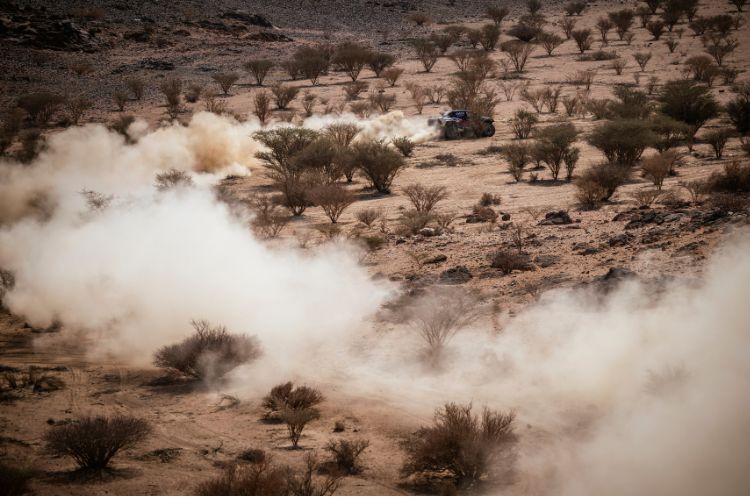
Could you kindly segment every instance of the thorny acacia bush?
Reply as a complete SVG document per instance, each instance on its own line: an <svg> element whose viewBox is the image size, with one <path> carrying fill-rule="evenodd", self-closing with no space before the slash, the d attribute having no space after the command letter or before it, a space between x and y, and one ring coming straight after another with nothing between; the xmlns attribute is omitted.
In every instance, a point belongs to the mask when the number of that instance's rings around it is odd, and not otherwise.
<svg viewBox="0 0 750 500"><path fill-rule="evenodd" d="M528 255L518 252L501 249L492 254L491 259L490 266L494 268L499 269L505 274L509 274L515 270L526 271L532 268Z"/></svg>
<svg viewBox="0 0 750 500"><path fill-rule="evenodd" d="M277 385L272 388L268 395L264 397L261 405L266 412L264 419L270 421L278 420L280 411L286 407L297 409L308 409L313 408L323 402L324 398L319 390L303 385L295 388L293 382L285 382L287 383Z"/></svg>
<svg viewBox="0 0 750 500"><path fill-rule="evenodd" d="M276 205L271 197L260 195L249 200L250 207L255 216L253 220L252 226L255 232L260 236L266 238L275 238L283 229L288 224L290 217Z"/></svg>
<svg viewBox="0 0 750 500"><path fill-rule="evenodd" d="M341 215L355 200L353 195L346 189L334 184L325 184L312 188L310 192L310 199L312 203L321 207L334 225Z"/></svg>
<svg viewBox="0 0 750 500"><path fill-rule="evenodd" d="M325 450L330 452L337 467L340 471L349 474L356 474L361 471L361 467L359 463L359 457L369 446L369 441L362 439L351 440L341 439L337 441L331 439L325 447Z"/></svg>
<svg viewBox="0 0 750 500"><path fill-rule="evenodd" d="M578 135L578 131L572 123L563 123L561 124L548 126L540 130L536 135L541 156L551 173L553 180L557 180L563 163L569 163L573 155L577 156L578 152L576 148L571 147ZM574 165L569 165L567 179L570 180L572 176Z"/></svg>
<svg viewBox="0 0 750 500"><path fill-rule="evenodd" d="M205 320L191 322L195 333L181 342L163 347L155 353L155 365L159 367L174 369L188 376L203 380L210 379L218 379L236 367L257 359L261 353L259 343L255 337L228 333L224 326L212 326Z"/></svg>
<svg viewBox="0 0 750 500"><path fill-rule="evenodd" d="M189 187L193 185L192 177L184 171L172 168L164 172L159 173L155 175L156 180L155 185L158 191L166 191L173 189L184 187Z"/></svg>
<svg viewBox="0 0 750 500"><path fill-rule="evenodd" d="M245 70L252 74L258 86L262 86L265 79L269 71L274 67L274 62L268 59L253 59L246 62L243 66Z"/></svg>
<svg viewBox="0 0 750 500"><path fill-rule="evenodd" d="M417 213L424 214L430 214L436 205L448 197L448 190L443 186L426 186L420 183L414 183L403 188L403 192L409 199Z"/></svg>
<svg viewBox="0 0 750 500"><path fill-rule="evenodd" d="M380 140L368 140L356 143L352 146L353 158L354 163L358 166L362 173L370 182L373 188L381 193L390 194L390 187L397 174L404 168L405 164L403 156L387 146L387 142Z"/></svg>
<svg viewBox="0 0 750 500"><path fill-rule="evenodd" d="M212 75L212 79L218 84L222 91L224 95L228 95L230 88L236 83L239 78L239 74L232 72L227 73L219 73Z"/></svg>
<svg viewBox="0 0 750 500"><path fill-rule="evenodd" d="M668 151L663 153L658 153L654 155L644 158L641 164L641 170L644 177L652 181L657 190L661 190L664 181L671 173L678 158L677 154L672 151Z"/></svg>
<svg viewBox="0 0 750 500"><path fill-rule="evenodd" d="M404 446L407 456L402 471L405 476L420 475L431 475L436 476L449 474L459 489L464 490L475 486L481 481L491 475L496 468L511 469L514 459L514 446L517 440L513 427L515 416L514 412L496 412L485 408L480 416L473 414L471 405L461 405L454 403L448 403L442 408L438 409L435 413L433 424L421 428L405 441Z"/></svg>
<svg viewBox="0 0 750 500"><path fill-rule="evenodd" d="M415 145L414 141L409 138L405 136L400 137L396 137L391 139L393 146L397 149L406 157L410 157L414 151Z"/></svg>
<svg viewBox="0 0 750 500"><path fill-rule="evenodd" d="M620 186L627 182L632 174L632 167L618 164L605 162L601 164L593 166L588 170L577 180L576 185L579 191L579 202L591 209L603 201L609 200Z"/></svg>
<svg viewBox="0 0 750 500"><path fill-rule="evenodd" d="M93 417L84 417L74 422L55 427L47 432L44 437L48 450L61 454L68 455L74 459L81 469L100 469L105 468L113 457L121 450L129 448L146 438L150 431L149 423L143 419L126 416L95 416Z"/></svg>
<svg viewBox="0 0 750 500"><path fill-rule="evenodd" d="M717 116L719 112L719 106L710 89L698 83L687 80L676 80L665 83L659 96L659 100L661 105L660 110L663 114L691 126L694 134L708 120Z"/></svg>
<svg viewBox="0 0 750 500"><path fill-rule="evenodd" d="M356 81L361 71L368 63L371 59L371 50L366 46L353 42L343 42L337 46L333 55L332 62L348 75L354 81Z"/></svg>
<svg viewBox="0 0 750 500"><path fill-rule="evenodd" d="M528 138L532 131L534 126L538 121L537 115L531 112L519 108L511 120L511 126L517 139L524 139Z"/></svg>
<svg viewBox="0 0 750 500"><path fill-rule="evenodd" d="M588 137L588 142L602 152L609 162L630 166L635 165L641 157L645 149L655 143L657 138L645 120L619 119L610 121L596 127Z"/></svg>
<svg viewBox="0 0 750 500"><path fill-rule="evenodd" d="M434 362L438 361L448 343L461 329L466 327L478 320L482 313L478 298L465 291L458 289L433 288L418 298L414 302L406 311L408 325L418 333L426 345L429 361Z"/></svg>

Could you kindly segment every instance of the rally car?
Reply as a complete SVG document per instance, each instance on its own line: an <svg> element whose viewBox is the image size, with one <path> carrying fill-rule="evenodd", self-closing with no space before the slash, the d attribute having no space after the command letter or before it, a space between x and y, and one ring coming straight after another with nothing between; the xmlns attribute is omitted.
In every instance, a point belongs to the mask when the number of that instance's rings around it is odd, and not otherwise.
<svg viewBox="0 0 750 500"><path fill-rule="evenodd" d="M469 111L463 110L452 110L443 113L437 118L433 118L428 121L430 125L435 126L440 130L441 136L447 140L451 140L468 135L473 135L473 130L470 123L471 118ZM481 137L492 137L495 133L494 120L490 117L483 116L481 119L483 126Z"/></svg>

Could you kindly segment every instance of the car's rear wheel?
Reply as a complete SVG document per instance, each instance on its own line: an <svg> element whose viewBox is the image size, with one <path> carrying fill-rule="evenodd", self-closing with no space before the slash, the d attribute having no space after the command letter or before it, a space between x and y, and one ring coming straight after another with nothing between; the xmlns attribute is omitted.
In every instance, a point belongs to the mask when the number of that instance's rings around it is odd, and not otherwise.
<svg viewBox="0 0 750 500"><path fill-rule="evenodd" d="M453 140L459 138L459 133L456 124L452 123L446 123L444 131L444 135L446 140Z"/></svg>
<svg viewBox="0 0 750 500"><path fill-rule="evenodd" d="M496 131L495 128L493 124L490 123L485 125L485 127L483 131L483 136L486 137L493 137Z"/></svg>

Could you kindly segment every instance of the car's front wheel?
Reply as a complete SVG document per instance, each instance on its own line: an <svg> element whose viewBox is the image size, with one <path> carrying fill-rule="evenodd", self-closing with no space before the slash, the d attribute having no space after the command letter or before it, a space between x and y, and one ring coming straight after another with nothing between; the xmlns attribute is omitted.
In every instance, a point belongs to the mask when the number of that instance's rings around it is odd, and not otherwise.
<svg viewBox="0 0 750 500"><path fill-rule="evenodd" d="M458 138L459 134L457 127L455 123L446 123L444 131L444 135L446 140L453 140Z"/></svg>
<svg viewBox="0 0 750 500"><path fill-rule="evenodd" d="M495 128L493 124L490 123L485 125L485 127L483 131L483 136L486 137L493 137L496 131Z"/></svg>

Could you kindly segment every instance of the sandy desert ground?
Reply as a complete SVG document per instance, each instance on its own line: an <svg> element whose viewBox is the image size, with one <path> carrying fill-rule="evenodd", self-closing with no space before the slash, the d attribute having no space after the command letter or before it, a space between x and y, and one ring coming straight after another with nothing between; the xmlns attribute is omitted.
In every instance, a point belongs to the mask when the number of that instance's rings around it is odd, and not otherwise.
<svg viewBox="0 0 750 500"><path fill-rule="evenodd" d="M608 61L582 61L573 40L565 40L550 57L538 46L520 77L503 78L501 49L487 52L498 65L486 83L498 90L494 136L445 141L426 122L449 108L446 101L416 109L407 84L450 87L457 66L442 55L428 74L415 57L411 42L452 24L475 29L488 23L484 1L310 1L50 2L28 0L0 5L0 106L9 110L20 95L44 91L88 98L91 104L78 128L54 122L42 130L49 147L25 166L13 159L22 146L15 140L0 163L0 269L15 277L15 288L3 281L0 315L0 364L5 375L37 370L64 382L58 390L14 388L0 381L6 398L0 403L0 462L29 470L32 494L95 495L174 495L195 493L198 484L243 461L244 450L261 448L277 463L299 470L309 451L325 462L330 439L366 439L361 472L342 477L336 495L397 495L465 492L400 474L406 455L403 443L447 401L516 412L514 455L469 489L479 494L748 494L748 435L748 260L747 209L723 210L707 200L695 203L682 184L705 180L733 161L748 162L740 137L731 136L720 160L702 137L730 125L725 113L700 128L693 150L681 144L676 172L664 181L662 198L645 208L635 196L653 185L637 173L600 206L585 210L576 199L576 182L552 181L546 168L525 171L540 179L515 183L499 150L516 141L510 123L516 110L532 108L517 95L510 101L499 90L501 83L527 83L532 88L561 86L566 97L585 90L569 80L576 71L595 70L588 99L611 98L618 83L645 91L654 77L653 99L666 81L682 78L686 59L705 53L702 41L682 20L658 41L635 19L629 44L612 31L603 48L595 29L592 50L615 51L627 64L619 76ZM235 209L255 197L279 192L254 154L260 146L250 138L260 127L252 112L258 87L241 65L251 58L287 59L298 47L353 40L394 55L404 74L384 94L396 96L392 110L363 117L350 113L343 88L351 79L332 70L313 86L308 79L292 81L279 66L270 71L265 89L278 80L318 96L312 117L305 118L299 97L288 112L273 111L270 127L286 120L317 129L344 116L377 137L411 136L417 145L387 195L374 192L363 175L341 184L355 198L334 227L318 205L291 219L275 238L261 238ZM212 382L165 378L168 372L152 365L155 350L190 335L190 320L203 318L258 337L263 355ZM135 415L151 424L149 437L119 453L102 473L77 472L74 461L45 447L45 433L88 415ZM403 312L434 288L469 295L483 314L456 334L438 365L425 364L420 339ZM290 447L285 425L266 422L261 402L272 386L289 380L321 389L320 418L306 426L298 449ZM184 104L174 123L168 118L159 85L171 77L218 91L210 75L233 70L241 76L226 96L216 96L229 112L221 116L207 113L204 99ZM411 205L402 188L414 183L447 188L437 211L455 216L448 230L402 234L401 217ZM737 82L748 81L750 34L747 16L726 0L701 0L699 16L738 15L743 21L730 34L739 44L725 64L740 71ZM561 106L556 113L542 112L538 128L568 120L579 130L576 178L605 159L585 138L603 122L585 113L566 116ZM170 167L188 171L196 183L188 193L155 194L153 175ZM574 17L578 27L590 27L613 10L643 6L643 2L599 0ZM489 265L495 251L516 251L515 230L531 267L506 273ZM45 220L24 216L31 194L56 193L61 200ZM145 82L145 94L118 111L111 96L135 76ZM499 197L496 221L472 222L473 209L485 192ZM126 114L137 118L138 140L130 143L104 127ZM544 1L545 30L562 35L563 1ZM89 189L111 196L112 207L87 213L80 192ZM651 390L662 372L687 374L674 394ZM509 7L500 41L525 12L524 2L494 2ZM733 87L717 77L710 90L721 105L735 98ZM382 220L367 229L355 215L365 209L379 209ZM359 78L374 90L383 81L367 68ZM545 224L546 213L565 211L571 220ZM647 51L653 56L641 72L632 54ZM417 27L409 16L426 12L432 21ZM365 249L362 238L378 239L377 247ZM254 25L256 13L273 26ZM664 42L669 38L679 42L672 53Z"/></svg>

